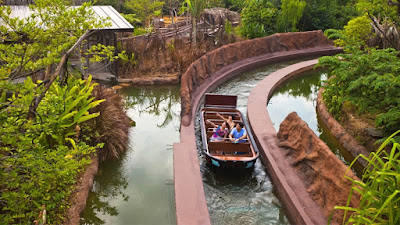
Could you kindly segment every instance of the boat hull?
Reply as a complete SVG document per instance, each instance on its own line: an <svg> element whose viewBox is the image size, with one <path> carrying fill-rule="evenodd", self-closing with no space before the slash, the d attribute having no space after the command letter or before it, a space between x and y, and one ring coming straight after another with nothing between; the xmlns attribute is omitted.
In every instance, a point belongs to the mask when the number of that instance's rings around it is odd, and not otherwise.
<svg viewBox="0 0 400 225"><path fill-rule="evenodd" d="M245 169L249 169L253 168L257 158L252 159L247 161L241 160L223 160L212 156L206 153L205 154L205 159L207 163L207 164L220 168L234 168Z"/></svg>
<svg viewBox="0 0 400 225"><path fill-rule="evenodd" d="M205 158L207 163L216 167L223 168L252 168L257 160L259 153L251 132L248 128L247 122L240 111L236 109L236 96L229 95L215 95L207 94L205 97L205 103L200 115L201 133ZM243 123L247 133L246 139L241 143L233 143L227 138L222 138L222 140L214 142L210 140L214 130L230 117L234 118L232 121L236 124Z"/></svg>

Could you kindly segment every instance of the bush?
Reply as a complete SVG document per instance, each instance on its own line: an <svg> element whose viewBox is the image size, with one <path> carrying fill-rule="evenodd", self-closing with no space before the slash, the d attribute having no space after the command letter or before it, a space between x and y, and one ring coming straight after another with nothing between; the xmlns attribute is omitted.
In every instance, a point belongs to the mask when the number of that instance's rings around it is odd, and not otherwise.
<svg viewBox="0 0 400 225"><path fill-rule="evenodd" d="M372 152L368 158L362 155L358 156L351 165L355 163L359 157L361 157L367 160L368 164L364 171L363 177L363 182L356 181L346 176L346 178L353 182L353 186L349 195L349 200L355 192L362 194L361 195L360 205L357 208L349 207L349 205L343 206L336 206L335 210L345 210L344 218L345 224L400 224L400 159L400 144L392 138L400 132L400 130L390 136L379 148L376 152ZM386 151L385 147L389 147L392 143L392 147L390 151Z"/></svg>
<svg viewBox="0 0 400 225"><path fill-rule="evenodd" d="M106 101L92 110L100 112L100 116L92 121L92 129L97 132L96 143L104 143L104 147L98 150L98 154L100 161L112 158L119 158L126 149L128 144L128 132L132 122L125 112L122 98L111 89L108 89L101 86L97 86L93 93L96 99L103 99Z"/></svg>
<svg viewBox="0 0 400 225"><path fill-rule="evenodd" d="M400 63L399 58L400 52L391 49L377 50L372 49L366 54L362 51L355 51L352 55L346 54L342 54L331 57L324 57L320 58L318 65L327 68L330 79L326 82L327 84L323 93L324 100L330 112L338 119L344 102L348 101L357 109L358 114L369 113L376 116L375 123L377 127L382 129L386 135L393 133L400 127L400 91Z"/></svg>
<svg viewBox="0 0 400 225"><path fill-rule="evenodd" d="M254 38L266 36L275 33L276 22L278 14L278 10L276 6L272 3L268 1L264 0L250 0L245 2L245 6L241 12L242 22L241 31L241 35L248 38Z"/></svg>
<svg viewBox="0 0 400 225"><path fill-rule="evenodd" d="M23 84L15 84L7 82L0 82L0 101L1 105L0 113L0 221L5 224L31 224L44 204L48 214L47 220L49 224L60 224L63 220L63 216L69 205L68 199L74 188L78 176L90 162L90 157L101 144L92 147L86 143L92 136L82 135L81 130L86 128L85 122L98 116L98 113L90 113L89 110L101 103L101 100L94 101L91 94L95 85L91 84L91 80L69 79L67 85L61 86L56 80L51 86L42 100L37 109L36 117L32 120L26 118L36 91L42 88L41 83L36 84L28 77ZM7 95L13 92L17 94Z"/></svg>

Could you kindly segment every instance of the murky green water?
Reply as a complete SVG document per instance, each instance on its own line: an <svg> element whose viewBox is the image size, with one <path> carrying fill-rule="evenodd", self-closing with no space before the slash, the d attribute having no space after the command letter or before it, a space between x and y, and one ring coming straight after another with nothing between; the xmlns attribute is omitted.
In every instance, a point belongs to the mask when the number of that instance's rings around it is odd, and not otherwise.
<svg viewBox="0 0 400 225"><path fill-rule="evenodd" d="M258 158L253 170L248 171L232 170L222 170L206 165L202 156L199 124L197 125L198 139L197 141L198 145L203 183L208 207L212 224L240 225L269 224L289 224L279 200L274 193L274 188L270 179L266 173L266 169ZM245 73L226 82L218 87L213 93L224 94L232 94L238 96L237 107L246 117L247 111L247 100L252 89L266 76L275 71L299 61L290 61L290 62L275 64Z"/></svg>
<svg viewBox="0 0 400 225"><path fill-rule="evenodd" d="M156 87L131 87L123 89L119 92L125 96L129 108L127 113L136 123L136 127L132 127L130 131L130 147L122 159L107 162L100 165L99 172L95 179L94 186L89 197L86 208L81 218L81 224L111 224L115 225L138 224L147 224L151 225L162 224L176 224L173 179L173 153L172 144L179 141L180 109L180 97L179 86Z"/></svg>
<svg viewBox="0 0 400 225"><path fill-rule="evenodd" d="M172 144L179 141L180 103L179 86L132 87L121 90L120 93L125 96L129 107L128 114L136 123L136 127L132 127L130 131L130 147L122 159L101 164L81 220L81 224L150 224L161 225L176 224L175 211L173 177L173 155ZM206 166L202 158L202 154L199 149L199 160L208 207L212 224L244 225L249 224L289 224L279 201L274 193L274 188L259 159L255 165L254 170L246 171L225 171ZM327 132L319 126L315 110L315 104L317 89L321 80L325 79L323 73L311 73L287 82L277 90L271 99L268 108L272 120L275 124L276 129L279 130L279 125L289 112L297 111L300 117L307 122L317 135L328 143L338 157L348 161ZM227 82L216 89L214 93L238 95L238 107L246 116L247 104L247 99L252 89L269 74L279 69L297 62L293 61L285 63L277 64L265 67L246 73ZM197 128L198 143L201 145L199 129Z"/></svg>
<svg viewBox="0 0 400 225"><path fill-rule="evenodd" d="M218 170L206 165L202 157L201 148L201 139L197 140L204 186L212 224L289 224L278 199L274 194L274 190L269 177L265 172L265 166L258 160L253 171L248 172L228 171ZM267 107L271 118L277 131L279 130L279 125L290 112L295 111L309 126L331 149L341 160L347 164L353 160L353 157L346 153L327 130L320 126L316 112L316 100L321 81L326 79L326 75L322 72L311 72L304 74L281 85L275 92L269 102ZM229 81L218 87L213 93L238 95L238 107L246 116L247 108L247 99L252 89L263 79L271 73L279 69L298 62L299 61L291 61L289 62L272 65L248 72Z"/></svg>
<svg viewBox="0 0 400 225"><path fill-rule="evenodd" d="M286 117L290 113L294 111L298 114L301 119L305 121L315 134L327 144L335 155L348 166L351 162L355 158L345 150L330 133L330 131L325 128L324 124L319 121L316 110L316 102L318 91L321 85L321 82L327 79L326 74L322 71L314 72L316 71L310 71L286 82L279 87L274 93L270 99L267 108L272 121L274 124L276 131L279 131L279 127L281 123ZM354 168L354 170L358 175L362 174L363 167L357 163Z"/></svg>

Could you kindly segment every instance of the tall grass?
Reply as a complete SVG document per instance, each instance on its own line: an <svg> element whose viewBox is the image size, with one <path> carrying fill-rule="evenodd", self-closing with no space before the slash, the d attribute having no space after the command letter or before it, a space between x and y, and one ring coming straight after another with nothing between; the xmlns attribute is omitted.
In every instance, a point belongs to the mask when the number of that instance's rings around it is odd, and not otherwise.
<svg viewBox="0 0 400 225"><path fill-rule="evenodd" d="M128 144L128 132L131 125L131 121L124 111L124 107L122 99L119 95L114 92L114 90L99 86L94 89L93 94L97 99L105 99L105 101L98 106L95 110L100 112L100 116L95 119L93 126L94 131L98 132L96 142L100 143L104 143L104 147L98 150L98 154L100 161L103 161L110 158L119 158L126 149Z"/></svg>
<svg viewBox="0 0 400 225"><path fill-rule="evenodd" d="M350 166L351 167L358 158L361 157L367 160L368 164L364 171L363 177L362 178L363 182L354 180L346 176L346 178L352 181L353 185L349 195L348 201L346 206L336 206L335 210L345 210L343 224L400 224L400 144L396 142L394 138L400 131L400 130L393 134L380 146L376 152L372 152L368 158L362 155L357 157ZM351 198L355 191L361 194L360 205L356 208L350 207L349 204Z"/></svg>

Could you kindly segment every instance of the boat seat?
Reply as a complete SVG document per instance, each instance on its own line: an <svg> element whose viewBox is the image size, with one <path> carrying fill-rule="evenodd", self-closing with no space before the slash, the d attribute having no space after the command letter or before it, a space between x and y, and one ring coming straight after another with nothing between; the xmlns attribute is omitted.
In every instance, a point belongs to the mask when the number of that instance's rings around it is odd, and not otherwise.
<svg viewBox="0 0 400 225"><path fill-rule="evenodd" d="M210 154L213 155L229 155L248 156L252 156L252 152L249 143L240 143L220 142L209 142L208 146Z"/></svg>

